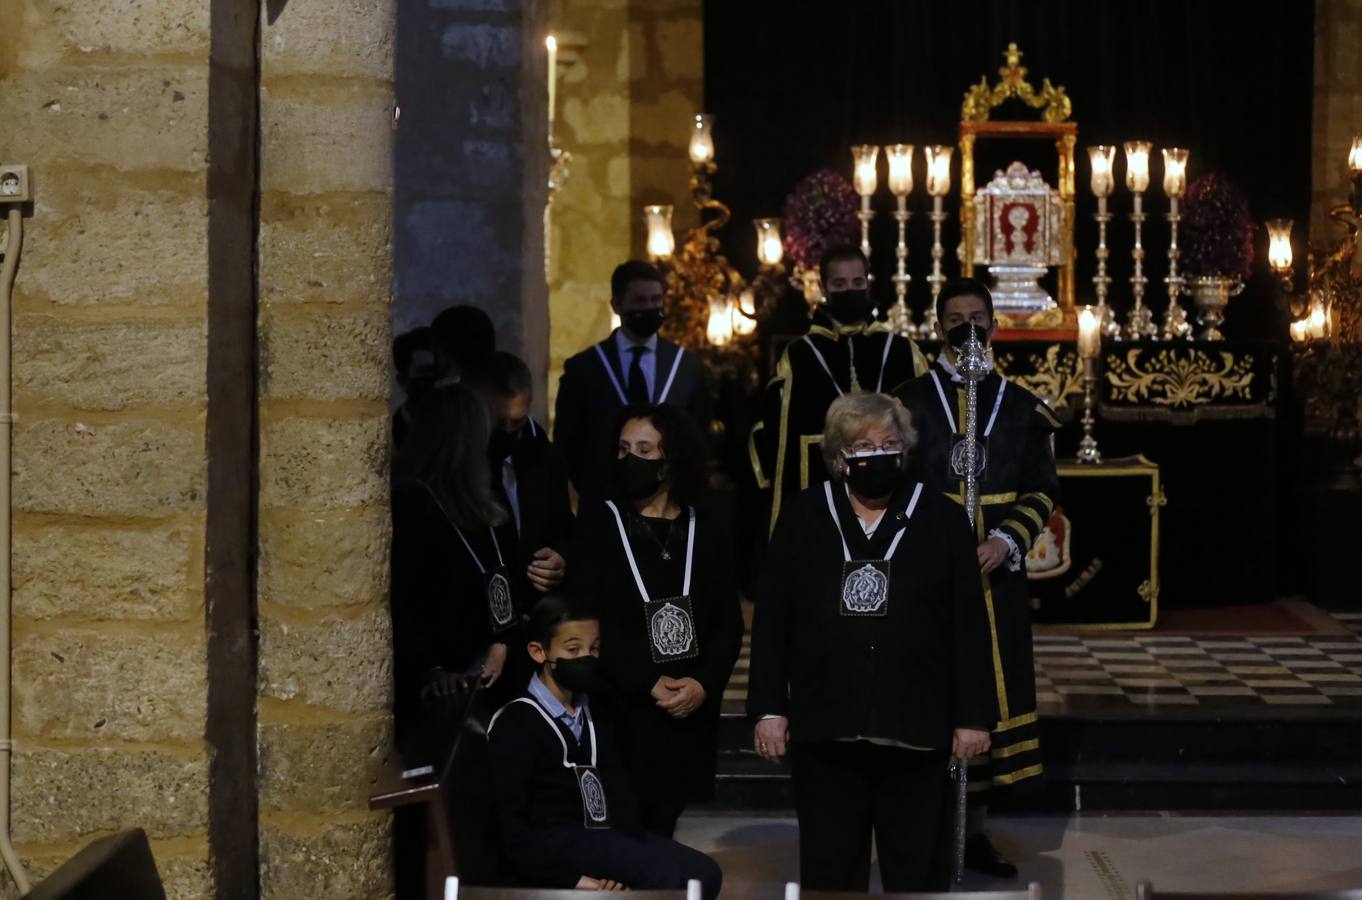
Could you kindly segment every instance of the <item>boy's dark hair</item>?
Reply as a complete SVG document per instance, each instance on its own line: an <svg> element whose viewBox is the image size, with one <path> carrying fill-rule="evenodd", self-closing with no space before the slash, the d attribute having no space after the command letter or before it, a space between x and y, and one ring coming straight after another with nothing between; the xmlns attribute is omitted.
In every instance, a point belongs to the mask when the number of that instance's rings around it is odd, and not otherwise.
<svg viewBox="0 0 1362 900"><path fill-rule="evenodd" d="M598 620L598 614L585 603L564 593L547 593L537 602L530 612L526 629L527 642L538 643L547 650L557 632L559 627L568 622L592 620Z"/></svg>
<svg viewBox="0 0 1362 900"><path fill-rule="evenodd" d="M991 321L994 317L994 306L990 291L983 283L974 278L960 277L946 281L936 299L936 308L938 319L944 320L946 302L959 296L976 296L982 299L986 306Z"/></svg>
<svg viewBox="0 0 1362 900"><path fill-rule="evenodd" d="M432 330L427 326L421 326L398 335L394 338L392 347L393 359L398 383L410 393L411 387L411 367L416 354L423 351L429 352L433 351L432 342Z"/></svg>
<svg viewBox="0 0 1362 900"><path fill-rule="evenodd" d="M665 287L666 283L660 271L650 263L640 260L628 260L615 268L611 276L611 295L613 299L622 300L630 284L636 281L650 281L655 282Z"/></svg>
<svg viewBox="0 0 1362 900"><path fill-rule="evenodd" d="M828 276L828 269L832 263L845 260L859 260L869 274L869 264L866 256L859 246L847 243L829 245L821 255L819 265L820 280L826 285Z"/></svg>
<svg viewBox="0 0 1362 900"><path fill-rule="evenodd" d="M527 365L518 357L506 351L498 351L491 354L481 366L465 374L463 381L475 390L501 397L512 397L531 394L533 389L533 379Z"/></svg>
<svg viewBox="0 0 1362 900"><path fill-rule="evenodd" d="M432 343L437 352L443 356L443 365L454 365L460 374L479 368L496 348L496 335L494 326L486 311L470 305L457 305L448 308L439 313L431 323Z"/></svg>
<svg viewBox="0 0 1362 900"><path fill-rule="evenodd" d="M709 455L704 437L688 412L669 403L659 404L630 404L623 407L616 413L609 435L610 444L607 459L612 461L617 457L619 436L625 424L634 418L649 421L660 435L660 447L665 457L669 475L671 499L683 508L693 505L707 487ZM622 501L628 497L622 485L616 483L613 469L608 469L611 496Z"/></svg>

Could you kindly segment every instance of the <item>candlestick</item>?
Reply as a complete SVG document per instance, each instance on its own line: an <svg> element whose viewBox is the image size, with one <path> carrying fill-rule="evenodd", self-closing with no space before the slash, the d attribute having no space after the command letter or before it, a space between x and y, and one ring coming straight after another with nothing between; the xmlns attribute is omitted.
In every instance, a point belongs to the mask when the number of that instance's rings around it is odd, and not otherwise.
<svg viewBox="0 0 1362 900"><path fill-rule="evenodd" d="M1270 267L1279 278L1284 296L1289 296L1292 291L1292 275L1293 253L1291 243L1292 219L1272 219L1265 223L1269 238L1268 258Z"/></svg>
<svg viewBox="0 0 1362 900"><path fill-rule="evenodd" d="M869 235L870 222L875 214L871 209L870 199L878 186L876 165L879 152L878 145L856 145L851 148L853 159L853 185L861 200L861 206L858 215L861 225L861 248L868 261L871 254Z"/></svg>
<svg viewBox="0 0 1362 900"><path fill-rule="evenodd" d="M1114 158L1117 148L1113 145L1098 145L1089 147L1089 155L1092 172L1091 179L1091 188L1097 200L1097 210L1095 217L1099 227L1099 240L1095 255L1097 262L1097 270L1093 281L1098 302L1096 311L1102 334L1112 338L1119 338L1120 330L1114 312L1107 300L1111 279L1107 273L1107 261L1109 254L1107 243L1107 226L1112 217L1108 209L1108 198L1114 188Z"/></svg>
<svg viewBox="0 0 1362 900"><path fill-rule="evenodd" d="M921 337L928 339L935 338L938 321L936 300L946 279L942 270L942 260L944 256L944 248L942 244L942 226L947 216L944 210L944 197L940 195L933 195L932 200L933 205L930 217L933 229L932 270L928 280L931 290L931 300L925 312L923 322L919 333Z"/></svg>
<svg viewBox="0 0 1362 900"><path fill-rule="evenodd" d="M1093 433L1095 424L1094 407L1095 392L1098 378L1100 358L1094 357L1082 359L1084 388L1084 410L1082 418L1083 435L1076 455L1079 463L1086 464L1100 464L1102 460L1100 451Z"/></svg>
<svg viewBox="0 0 1362 900"><path fill-rule="evenodd" d="M1163 186L1170 203L1170 210L1166 217L1170 227L1170 243L1168 251L1169 273L1166 279L1169 301L1163 323L1163 339L1192 339L1192 327L1180 302L1184 280L1178 273L1178 261L1180 254L1177 242L1178 224L1180 220L1179 199L1185 194L1188 151L1182 148L1163 148L1164 170Z"/></svg>
<svg viewBox="0 0 1362 900"><path fill-rule="evenodd" d="M897 299L889 314L889 323L894 332L906 337L911 337L913 333L912 315L905 299L911 278L907 270L908 249L906 242L906 225L911 215L906 206L907 198L913 189L912 162L914 150L914 145L896 144L885 147L888 170L888 186L896 201L896 209L893 215L897 224L896 269L892 279Z"/></svg>
<svg viewBox="0 0 1362 900"><path fill-rule="evenodd" d="M1143 298L1148 279L1143 273L1144 248L1142 242L1142 227L1147 215L1143 212L1142 193L1138 192L1133 194L1134 204L1130 219L1134 226L1134 244L1132 249L1133 271L1130 280L1134 302L1128 316L1126 328L1123 337L1130 339L1140 339L1158 336L1158 329L1154 321L1152 311L1144 305Z"/></svg>
<svg viewBox="0 0 1362 900"><path fill-rule="evenodd" d="M555 36L549 35L546 39L548 72L547 72L548 94L548 132L550 144L552 142L554 130L556 104L557 55L558 48Z"/></svg>

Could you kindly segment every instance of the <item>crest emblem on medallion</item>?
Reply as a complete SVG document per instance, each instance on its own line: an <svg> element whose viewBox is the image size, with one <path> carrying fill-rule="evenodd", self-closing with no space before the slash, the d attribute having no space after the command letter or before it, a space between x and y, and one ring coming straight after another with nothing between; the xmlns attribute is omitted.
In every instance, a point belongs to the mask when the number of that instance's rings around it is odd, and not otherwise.
<svg viewBox="0 0 1362 900"><path fill-rule="evenodd" d="M679 656L688 652L691 648L694 637L693 623L686 611L670 603L666 603L653 614L650 620L650 628L653 645L662 656Z"/></svg>
<svg viewBox="0 0 1362 900"><path fill-rule="evenodd" d="M588 816L593 823L605 823L608 819L608 811L604 789L600 779L594 771L588 770L583 772L580 782L584 805Z"/></svg>
<svg viewBox="0 0 1362 900"><path fill-rule="evenodd" d="M849 612L861 614L875 613L887 602L888 577L872 564L867 564L849 574L844 583L842 594L843 605Z"/></svg>
<svg viewBox="0 0 1362 900"><path fill-rule="evenodd" d="M513 620L514 612L511 591L507 578L502 573L495 573L489 581L487 591L490 613L495 623L499 626L507 625Z"/></svg>
<svg viewBox="0 0 1362 900"><path fill-rule="evenodd" d="M966 444L964 440L960 440L953 445L949 461L951 472L955 478L963 479L967 477ZM987 454L985 441L979 440L975 446L973 476L977 478L983 475L986 467Z"/></svg>

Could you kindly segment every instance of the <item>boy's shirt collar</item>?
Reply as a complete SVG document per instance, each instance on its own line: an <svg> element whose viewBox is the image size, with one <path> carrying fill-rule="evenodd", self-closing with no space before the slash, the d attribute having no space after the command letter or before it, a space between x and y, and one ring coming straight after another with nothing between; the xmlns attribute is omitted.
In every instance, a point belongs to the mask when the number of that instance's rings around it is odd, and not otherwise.
<svg viewBox="0 0 1362 900"><path fill-rule="evenodd" d="M576 712L570 715L563 704L543 682L537 672L532 676L529 686L529 694L537 702L556 720L567 726L577 740L581 739L584 717L588 702L586 695L574 695L573 702Z"/></svg>

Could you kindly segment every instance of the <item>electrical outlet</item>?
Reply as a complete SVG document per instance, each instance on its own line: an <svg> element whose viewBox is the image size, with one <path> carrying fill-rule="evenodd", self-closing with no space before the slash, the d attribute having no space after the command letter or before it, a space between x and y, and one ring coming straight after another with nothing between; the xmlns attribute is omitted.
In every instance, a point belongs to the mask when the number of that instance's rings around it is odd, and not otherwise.
<svg viewBox="0 0 1362 900"><path fill-rule="evenodd" d="M0 164L0 203L26 203L32 201L32 197L28 166L21 164Z"/></svg>

